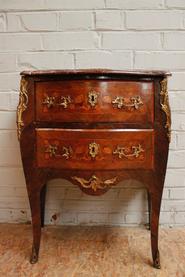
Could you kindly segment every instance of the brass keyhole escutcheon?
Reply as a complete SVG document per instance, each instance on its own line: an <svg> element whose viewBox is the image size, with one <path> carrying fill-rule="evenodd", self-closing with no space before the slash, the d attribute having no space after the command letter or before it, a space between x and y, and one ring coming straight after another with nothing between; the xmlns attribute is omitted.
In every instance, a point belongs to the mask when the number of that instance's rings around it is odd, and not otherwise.
<svg viewBox="0 0 185 277"><path fill-rule="evenodd" d="M98 155L99 151L99 144L98 144L94 142L93 142L89 144L89 155L93 158L94 158Z"/></svg>
<svg viewBox="0 0 185 277"><path fill-rule="evenodd" d="M96 91L92 91L88 93L88 103L92 106L90 107L95 107L97 103L99 93L96 92Z"/></svg>

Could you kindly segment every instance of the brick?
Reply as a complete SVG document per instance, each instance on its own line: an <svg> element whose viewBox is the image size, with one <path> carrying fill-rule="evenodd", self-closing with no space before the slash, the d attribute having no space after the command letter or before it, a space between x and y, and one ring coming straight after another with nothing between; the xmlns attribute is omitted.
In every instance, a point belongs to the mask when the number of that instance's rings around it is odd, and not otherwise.
<svg viewBox="0 0 185 277"><path fill-rule="evenodd" d="M168 226L170 222L170 225L173 225L175 222L174 218L175 214L174 212L163 212L163 210L160 214L160 224L168 224Z"/></svg>
<svg viewBox="0 0 185 277"><path fill-rule="evenodd" d="M184 111L185 105L184 106L185 100L185 91L181 91L183 92L175 92L169 93L170 107L172 111Z"/></svg>
<svg viewBox="0 0 185 277"><path fill-rule="evenodd" d="M57 26L57 14L55 13L50 12L47 12L43 13L35 13L25 14L21 15L21 20L22 24L26 30L31 31L52 31L56 30Z"/></svg>
<svg viewBox="0 0 185 277"><path fill-rule="evenodd" d="M30 222L30 218L28 210L24 209L16 209L12 208L14 209L0 209L0 222L3 223L28 223L29 220Z"/></svg>
<svg viewBox="0 0 185 277"><path fill-rule="evenodd" d="M70 200L66 199L62 200L61 201L56 199L56 201L48 201L48 203L47 204L49 209L60 209L62 204L63 211L66 212L76 212L78 208L78 212L86 212L90 213L94 212L98 213L102 211L107 212L117 212L123 209L124 208L123 203L124 202L118 201L102 201L96 200L92 201L88 201L82 200L84 201L76 200Z"/></svg>
<svg viewBox="0 0 185 277"><path fill-rule="evenodd" d="M160 30L167 29L165 30L182 29L183 27L183 13L179 11L168 11L164 10L166 11L127 11L126 14L126 26L128 29L147 30Z"/></svg>
<svg viewBox="0 0 185 277"><path fill-rule="evenodd" d="M183 130L184 132L185 128L185 114L181 113L183 114L179 113L175 113L173 116L172 121L172 130L176 130L179 131Z"/></svg>
<svg viewBox="0 0 185 277"><path fill-rule="evenodd" d="M62 179L55 179L48 181L48 187L51 186L51 187L53 186L57 187L61 187L61 186L65 188L66 186L66 188L73 187L73 185L68 180Z"/></svg>
<svg viewBox="0 0 185 277"><path fill-rule="evenodd" d="M184 90L184 84L185 76L185 72L172 72L172 76L168 79L168 88L171 90Z"/></svg>
<svg viewBox="0 0 185 277"><path fill-rule="evenodd" d="M62 213L61 216L61 224L76 225L77 223L77 214L75 213Z"/></svg>
<svg viewBox="0 0 185 277"><path fill-rule="evenodd" d="M164 33L164 49L169 50L184 50L185 48L185 32L176 32L178 31L174 32Z"/></svg>
<svg viewBox="0 0 185 277"><path fill-rule="evenodd" d="M60 15L60 22L59 26L60 30L88 30L92 29L94 25L93 22L93 13L91 12L82 12L78 11L80 12L62 12Z"/></svg>
<svg viewBox="0 0 185 277"><path fill-rule="evenodd" d="M18 93L12 92L0 92L0 100L1 98L0 105L0 110L3 111L1 110L10 111L15 111L17 107L18 101L18 97L19 99Z"/></svg>
<svg viewBox="0 0 185 277"><path fill-rule="evenodd" d="M80 188L69 188L65 190L65 199L81 199L83 194L84 193L80 190L78 189ZM86 198L85 200L87 200Z"/></svg>
<svg viewBox="0 0 185 277"><path fill-rule="evenodd" d="M69 69L74 68L74 59L72 54L58 52L56 53L51 52L47 53L48 52L43 52L41 53L31 53L19 54L18 57L18 66L19 70L34 69L60 69L60 68L65 69Z"/></svg>
<svg viewBox="0 0 185 277"><path fill-rule="evenodd" d="M46 6L44 4L44 0L37 0L27 1L25 5L25 0L14 0L8 1L0 0L0 11L10 11L27 10L37 10L46 8Z"/></svg>
<svg viewBox="0 0 185 277"><path fill-rule="evenodd" d="M136 198L140 200L146 200L146 192L142 189L129 189L123 188L122 190L121 188L119 195L119 199L126 200L133 199L133 198L137 199Z"/></svg>
<svg viewBox="0 0 185 277"><path fill-rule="evenodd" d="M163 203L163 211L178 212L185 211L185 203L184 199L182 200L164 200Z"/></svg>
<svg viewBox="0 0 185 277"><path fill-rule="evenodd" d="M109 11L105 10L107 11L98 11L95 13L96 23L96 29L103 30L120 30L124 29L124 15L122 12L118 11Z"/></svg>
<svg viewBox="0 0 185 277"><path fill-rule="evenodd" d="M108 223L108 214L106 213L95 213L91 214L87 213L79 213L77 216L77 218L78 224L83 225L87 224L89 225L96 224L96 225L104 223L104 224Z"/></svg>
<svg viewBox="0 0 185 277"><path fill-rule="evenodd" d="M115 189L113 188L104 194L100 195L97 199L96 197L96 201L109 200L113 200L117 199L119 191L119 188L117 188L117 185ZM93 201L95 200L94 196L90 195L88 195L82 192L82 193L81 195L80 193L78 197L82 199L82 200L89 201ZM71 197L70 196L71 189L70 191L69 189L68 195L69 193L68 197L66 195L66 199L67 198ZM77 190L79 191L78 187ZM72 195L74 193L73 191Z"/></svg>
<svg viewBox="0 0 185 277"><path fill-rule="evenodd" d="M156 1L150 0L142 0L138 1L134 0L106 0L106 6L107 8L122 9L157 9L161 9L163 6L163 1L161 0L154 0Z"/></svg>
<svg viewBox="0 0 185 277"><path fill-rule="evenodd" d="M181 151L183 150L179 151L171 151L169 154L168 163L168 167L171 168L185 168L185 151Z"/></svg>
<svg viewBox="0 0 185 277"><path fill-rule="evenodd" d="M47 210L46 208L46 217L45 222L48 224L56 225L60 224L61 220L61 212L56 210Z"/></svg>
<svg viewBox="0 0 185 277"><path fill-rule="evenodd" d="M24 198L17 198L13 196L11 197L7 197L5 198L1 197L0 200L0 209L3 208L16 210L17 209L29 209L29 206L28 199Z"/></svg>
<svg viewBox="0 0 185 277"><path fill-rule="evenodd" d="M15 54L7 53L0 53L0 72L12 72L16 70L16 56Z"/></svg>
<svg viewBox="0 0 185 277"><path fill-rule="evenodd" d="M111 212L109 211L115 212L119 211L122 205L120 204L123 204L119 201L95 201L97 200L91 201L81 201L79 204L79 201L75 200L77 201L67 201L65 208L66 210L70 209L73 210L77 204L78 202L78 211L83 212L94 212L98 213L103 211L106 212Z"/></svg>
<svg viewBox="0 0 185 277"><path fill-rule="evenodd" d="M40 12L37 12L33 13L25 13L17 14L12 13L7 15L8 29L8 31L56 31L57 29L57 13L51 12L46 12L38 13Z"/></svg>
<svg viewBox="0 0 185 277"><path fill-rule="evenodd" d="M170 199L185 199L185 188L173 188L175 189L171 188L170 191Z"/></svg>
<svg viewBox="0 0 185 277"><path fill-rule="evenodd" d="M9 109L8 110L12 111L16 111L17 109L18 104L19 100L19 92L12 92L14 93L10 93L10 98Z"/></svg>
<svg viewBox="0 0 185 277"><path fill-rule="evenodd" d="M171 134L171 139L169 147L170 150L176 150L177 148L177 143L176 139L177 141L176 132L172 131Z"/></svg>
<svg viewBox="0 0 185 277"><path fill-rule="evenodd" d="M23 172L23 169L21 168L3 167L0 167L0 177L1 183L0 181L0 186L9 186L24 187L25 185L25 180Z"/></svg>
<svg viewBox="0 0 185 277"><path fill-rule="evenodd" d="M48 208L46 205L45 212L45 216L44 223L48 225L50 224L51 226L52 224L55 225L55 222L53 222L52 217L53 214L59 214L59 211L55 210L48 210ZM57 226L58 219L57 217L57 221L56 224Z"/></svg>
<svg viewBox="0 0 185 277"><path fill-rule="evenodd" d="M60 224L60 219L61 217L60 212L53 210L47 210L46 208L45 215L46 213L45 218L45 224L50 224L55 226Z"/></svg>
<svg viewBox="0 0 185 277"><path fill-rule="evenodd" d="M72 9L76 10L83 9L89 9L87 10L94 9L100 9L105 7L105 5L104 0L92 0L94 1L80 0L76 1L72 0L55 0L49 1L51 0L45 0L45 7L47 7L47 9Z"/></svg>
<svg viewBox="0 0 185 277"><path fill-rule="evenodd" d="M185 1L183 0L166 0L166 6L170 8L178 8L182 9L185 8Z"/></svg>
<svg viewBox="0 0 185 277"><path fill-rule="evenodd" d="M19 148L16 148L13 147L9 148L0 148L0 154L1 152L0 159L0 166L21 166L22 162L21 161L20 152Z"/></svg>
<svg viewBox="0 0 185 277"><path fill-rule="evenodd" d="M185 169L167 169L166 177L165 182L165 186L168 187L185 187Z"/></svg>
<svg viewBox="0 0 185 277"><path fill-rule="evenodd" d="M0 76L0 91L6 91L19 90L20 76L18 73L1 73Z"/></svg>
<svg viewBox="0 0 185 277"><path fill-rule="evenodd" d="M169 70L178 69L182 69L182 71L185 67L184 63L185 59L185 52L147 52L137 51L135 57L135 68L162 69Z"/></svg>
<svg viewBox="0 0 185 277"><path fill-rule="evenodd" d="M119 199L121 200L123 207L127 207L127 210L130 211L134 212L137 211L147 211L148 208L147 205L146 189L130 189L124 188L120 190Z"/></svg>
<svg viewBox="0 0 185 277"><path fill-rule="evenodd" d="M135 49L136 50L147 50L149 49L154 50L158 50L162 49L161 40L160 34L159 33L139 32L106 32L108 33L103 33L102 38L102 48L105 49L115 49L119 50L126 49L131 50Z"/></svg>
<svg viewBox="0 0 185 277"><path fill-rule="evenodd" d="M5 14L0 14L0 32L4 32L6 29L6 19Z"/></svg>
<svg viewBox="0 0 185 277"><path fill-rule="evenodd" d="M137 197L135 198L128 198L128 199L123 201L121 206L123 211L126 209L127 211L131 212L135 212L139 211L146 212L148 209L147 203L146 199L140 199Z"/></svg>
<svg viewBox="0 0 185 277"><path fill-rule="evenodd" d="M25 51L23 50L32 51L37 50L37 51L42 49L41 43L41 39L39 34L23 34L25 33L19 34L9 34L1 33L0 36L0 51L5 51L3 52L12 51Z"/></svg>
<svg viewBox="0 0 185 277"><path fill-rule="evenodd" d="M64 201L63 200L55 199L55 200L50 198L48 195L46 198L46 205L48 210L59 210L62 208L60 207L64 205Z"/></svg>
<svg viewBox="0 0 185 277"><path fill-rule="evenodd" d="M0 110L0 129L11 130L11 129L15 130L16 128L16 113L14 112L1 112Z"/></svg>
<svg viewBox="0 0 185 277"><path fill-rule="evenodd" d="M124 213L112 213L108 214L108 221L109 225L121 225L125 224L125 217Z"/></svg>
<svg viewBox="0 0 185 277"><path fill-rule="evenodd" d="M174 222L176 225L180 224L178 225L184 226L185 218L185 212L184 211L182 212L178 212L177 214L177 211L174 215Z"/></svg>
<svg viewBox="0 0 185 277"><path fill-rule="evenodd" d="M43 34L42 36L44 49L47 50L64 50L91 49L95 49L98 47L99 41L99 37L97 33L91 32L78 32L74 33L70 32L71 33L57 33Z"/></svg>
<svg viewBox="0 0 185 277"><path fill-rule="evenodd" d="M57 226L58 225L77 225L77 214L75 213L69 212L71 213L65 213L58 210L50 210L46 209L45 225L46 224L52 224Z"/></svg>
<svg viewBox="0 0 185 277"><path fill-rule="evenodd" d="M27 193L26 186L24 187L18 187L8 186L10 187L6 186L2 187L1 185L0 190L1 197L12 197L12 195L15 197L20 197L25 198L27 197Z"/></svg>
<svg viewBox="0 0 185 277"><path fill-rule="evenodd" d="M119 183L116 187L117 188L123 188L136 189L140 189L144 188L143 184L136 180L130 179L128 180L126 180Z"/></svg>
<svg viewBox="0 0 185 277"><path fill-rule="evenodd" d="M47 193L47 201L52 202L50 201L55 201L57 199L61 200L64 199L65 195L65 191L66 191L64 187L58 187L52 186L48 186Z"/></svg>
<svg viewBox="0 0 185 277"><path fill-rule="evenodd" d="M170 191L169 188L164 188L163 191L162 199L169 199L169 195Z"/></svg>
<svg viewBox="0 0 185 277"><path fill-rule="evenodd" d="M177 145L178 149L185 149L185 132L179 132L177 135Z"/></svg>
<svg viewBox="0 0 185 277"><path fill-rule="evenodd" d="M129 179L128 180L124 180L118 183L114 189L117 190L118 190L119 193L120 189L125 188L133 188L134 187L135 189L135 180Z"/></svg>
<svg viewBox="0 0 185 277"><path fill-rule="evenodd" d="M136 212L134 213L126 214L126 223L129 224L143 224L148 222L148 217L147 213L143 213L145 214L137 212Z"/></svg>
<svg viewBox="0 0 185 277"><path fill-rule="evenodd" d="M10 32L15 32L26 31L26 28L25 30L23 23L22 25L20 14L18 13L7 13L7 31Z"/></svg>
<svg viewBox="0 0 185 277"><path fill-rule="evenodd" d="M96 199L101 201L104 200L102 201L112 200L116 200L118 197L119 189L115 188L116 189L111 188L109 191L104 194L99 196L99 197ZM83 199L85 198L86 200L90 200L94 201L94 197L89 195L86 195L84 192L82 195Z"/></svg>
<svg viewBox="0 0 185 277"><path fill-rule="evenodd" d="M91 68L95 67L100 68L107 68L118 69L131 68L132 66L132 56L131 52L127 51L123 52L114 52L114 53L106 51L97 51L95 52L79 52L75 54L76 58L76 68Z"/></svg>
<svg viewBox="0 0 185 277"><path fill-rule="evenodd" d="M17 136L17 132L15 131L0 131L0 146L4 148L15 147L17 147L18 149L19 145Z"/></svg>

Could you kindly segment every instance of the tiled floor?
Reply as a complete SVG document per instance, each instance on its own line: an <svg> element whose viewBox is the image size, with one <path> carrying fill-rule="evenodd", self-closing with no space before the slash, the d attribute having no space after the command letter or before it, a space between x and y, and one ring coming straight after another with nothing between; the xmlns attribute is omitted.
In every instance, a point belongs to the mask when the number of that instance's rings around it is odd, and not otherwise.
<svg viewBox="0 0 185 277"><path fill-rule="evenodd" d="M160 249L162 270L155 269L151 266L150 233L145 228L89 227L45 227L43 231L40 253L40 259L38 263L34 265L29 264L29 257L31 249L32 234L30 225L0 224L0 276L17 277L37 277L128 277L185 277L185 228L173 229L168 229L160 228Z"/></svg>

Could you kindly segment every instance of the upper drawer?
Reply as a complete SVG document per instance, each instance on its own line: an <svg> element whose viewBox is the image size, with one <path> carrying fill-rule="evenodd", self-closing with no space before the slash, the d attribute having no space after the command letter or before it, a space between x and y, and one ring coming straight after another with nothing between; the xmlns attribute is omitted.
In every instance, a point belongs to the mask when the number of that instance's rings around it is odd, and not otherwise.
<svg viewBox="0 0 185 277"><path fill-rule="evenodd" d="M53 121L62 122L122 122L136 124L140 124L144 126L148 125L152 125L154 118L154 89L153 82L125 81L120 81L74 80L58 81L36 82L36 121L45 121L49 122Z"/></svg>

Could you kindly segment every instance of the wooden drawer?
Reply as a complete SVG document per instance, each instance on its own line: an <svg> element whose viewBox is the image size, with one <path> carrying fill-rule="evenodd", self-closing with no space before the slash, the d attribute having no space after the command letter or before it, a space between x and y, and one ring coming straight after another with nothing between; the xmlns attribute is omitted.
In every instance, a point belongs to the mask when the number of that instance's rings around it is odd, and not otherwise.
<svg viewBox="0 0 185 277"><path fill-rule="evenodd" d="M138 168L151 169L153 168L154 145L154 130L125 130L121 129L115 130L96 130L90 129L86 130L74 129L36 129L37 163L38 167L59 168L64 169L96 170L129 169L134 169Z"/></svg>
<svg viewBox="0 0 185 277"><path fill-rule="evenodd" d="M75 80L63 81L36 82L35 92L36 91L36 121L57 122L121 122L137 124L138 123L142 126L153 126L154 116L154 89L153 82L126 81Z"/></svg>

